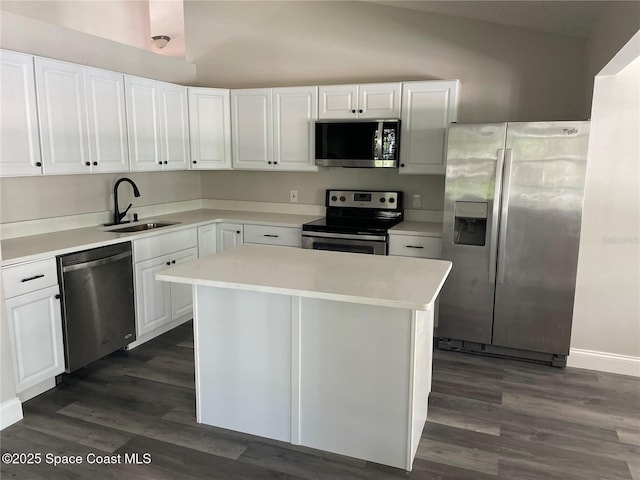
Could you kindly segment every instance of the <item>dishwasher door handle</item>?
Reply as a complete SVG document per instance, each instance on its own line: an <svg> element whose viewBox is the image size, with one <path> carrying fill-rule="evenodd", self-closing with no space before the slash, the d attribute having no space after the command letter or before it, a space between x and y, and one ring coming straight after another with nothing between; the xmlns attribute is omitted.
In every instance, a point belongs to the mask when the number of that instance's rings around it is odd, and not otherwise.
<svg viewBox="0 0 640 480"><path fill-rule="evenodd" d="M103 265L116 262L118 261L132 256L131 252L125 252L119 254L99 259L81 263L78 264L68 265L61 268L64 273Z"/></svg>

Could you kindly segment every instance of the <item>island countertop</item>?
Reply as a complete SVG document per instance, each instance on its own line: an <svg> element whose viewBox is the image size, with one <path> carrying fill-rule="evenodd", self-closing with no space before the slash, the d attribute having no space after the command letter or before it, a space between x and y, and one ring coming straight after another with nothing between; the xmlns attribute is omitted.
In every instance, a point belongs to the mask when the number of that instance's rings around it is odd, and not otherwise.
<svg viewBox="0 0 640 480"><path fill-rule="evenodd" d="M156 274L157 280L188 284L255 291L414 310L431 310L452 265L449 261L383 256L312 250L274 246L245 244L226 251L167 269Z"/></svg>

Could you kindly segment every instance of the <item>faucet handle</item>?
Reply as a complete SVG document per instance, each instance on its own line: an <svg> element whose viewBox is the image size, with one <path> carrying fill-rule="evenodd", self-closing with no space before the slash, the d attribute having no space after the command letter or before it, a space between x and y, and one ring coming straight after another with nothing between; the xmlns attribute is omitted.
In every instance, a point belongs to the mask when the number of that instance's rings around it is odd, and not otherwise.
<svg viewBox="0 0 640 480"><path fill-rule="evenodd" d="M129 204L127 208L124 211L119 214L120 215L120 219L123 219L126 215L128 211L132 206L132 204Z"/></svg>

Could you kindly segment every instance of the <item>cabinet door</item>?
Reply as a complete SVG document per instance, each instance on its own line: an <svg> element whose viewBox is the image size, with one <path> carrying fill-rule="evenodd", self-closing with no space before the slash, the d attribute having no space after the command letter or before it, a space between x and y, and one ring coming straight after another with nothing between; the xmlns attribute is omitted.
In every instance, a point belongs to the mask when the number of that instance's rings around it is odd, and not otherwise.
<svg viewBox="0 0 640 480"><path fill-rule="evenodd" d="M272 141L273 134L272 119L272 100L271 89L248 89L244 90L231 90L231 109L233 126L232 131L232 150L233 168L261 170L272 169L273 154Z"/></svg>
<svg viewBox="0 0 640 480"><path fill-rule="evenodd" d="M199 258L216 253L216 233L217 229L215 223L211 223L213 224L205 225L198 227L198 258Z"/></svg>
<svg viewBox="0 0 640 480"><path fill-rule="evenodd" d="M294 87L290 88L273 88L274 116L274 155L273 159L274 169L283 170L310 171L319 171L315 164L315 157L313 149L314 129L314 122L317 118L317 87Z"/></svg>
<svg viewBox="0 0 640 480"><path fill-rule="evenodd" d="M159 106L159 123L161 131L161 158L164 170L187 170L189 165L189 155L187 90L184 86L166 83L158 82Z"/></svg>
<svg viewBox="0 0 640 480"><path fill-rule="evenodd" d="M38 175L42 173L37 114L34 65L34 60L32 56L6 51L1 51L0 57L0 176Z"/></svg>
<svg viewBox="0 0 640 480"><path fill-rule="evenodd" d="M363 84L358 87L358 118L372 118L377 119L400 118L401 96L401 83L384 83L382 84Z"/></svg>
<svg viewBox="0 0 640 480"><path fill-rule="evenodd" d="M156 81L135 77L125 76L125 86L128 140L131 171L157 171L162 169L162 162L160 154L160 131L158 123L158 90Z"/></svg>
<svg viewBox="0 0 640 480"><path fill-rule="evenodd" d="M87 121L83 69L78 65L39 58L35 58L36 88L38 105L44 172L57 174L90 173L90 160L87 131Z"/></svg>
<svg viewBox="0 0 640 480"><path fill-rule="evenodd" d="M217 227L217 234L216 251L221 252L225 250L243 244L243 226L239 224L219 224Z"/></svg>
<svg viewBox="0 0 640 480"><path fill-rule="evenodd" d="M209 88L188 88L191 169L231 169L231 162L230 100L229 90Z"/></svg>
<svg viewBox="0 0 640 480"><path fill-rule="evenodd" d="M399 173L410 174L445 174L447 129L449 124L457 119L459 81L442 81L408 82L403 84L400 147L400 164Z"/></svg>
<svg viewBox="0 0 640 480"><path fill-rule="evenodd" d="M155 275L156 273L170 266L170 257L166 255L135 264L136 322L137 336L139 337L171 321L172 312L170 294L170 283L155 281Z"/></svg>
<svg viewBox="0 0 640 480"><path fill-rule="evenodd" d="M89 140L89 147L92 172L124 172L129 170L129 162L127 140L124 86L124 76L120 73L84 67L84 81L86 93Z"/></svg>
<svg viewBox="0 0 640 480"><path fill-rule="evenodd" d="M341 119L346 118L350 119L357 118L358 90L358 85L333 85L329 86L319 86L319 119Z"/></svg>
<svg viewBox="0 0 640 480"><path fill-rule="evenodd" d="M60 304L57 285L5 300L8 316L8 328L13 356L17 392L21 392L28 388L54 377L64 372L65 368Z"/></svg>
<svg viewBox="0 0 640 480"><path fill-rule="evenodd" d="M170 283L172 312L172 320L187 316L191 316L193 311L193 299L192 286L183 284ZM186 250L172 254L170 257L172 266L187 262L192 261L197 259L197 248L191 248Z"/></svg>

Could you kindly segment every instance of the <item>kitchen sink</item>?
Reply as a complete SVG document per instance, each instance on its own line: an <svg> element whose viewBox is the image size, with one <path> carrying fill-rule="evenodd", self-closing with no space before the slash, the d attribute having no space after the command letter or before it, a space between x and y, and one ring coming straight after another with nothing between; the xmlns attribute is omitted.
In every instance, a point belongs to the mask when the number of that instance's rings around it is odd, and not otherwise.
<svg viewBox="0 0 640 480"><path fill-rule="evenodd" d="M129 225L117 228L110 228L108 231L112 232L123 233L137 232L155 229L175 225L180 222L148 222L146 223L140 223L133 225Z"/></svg>

